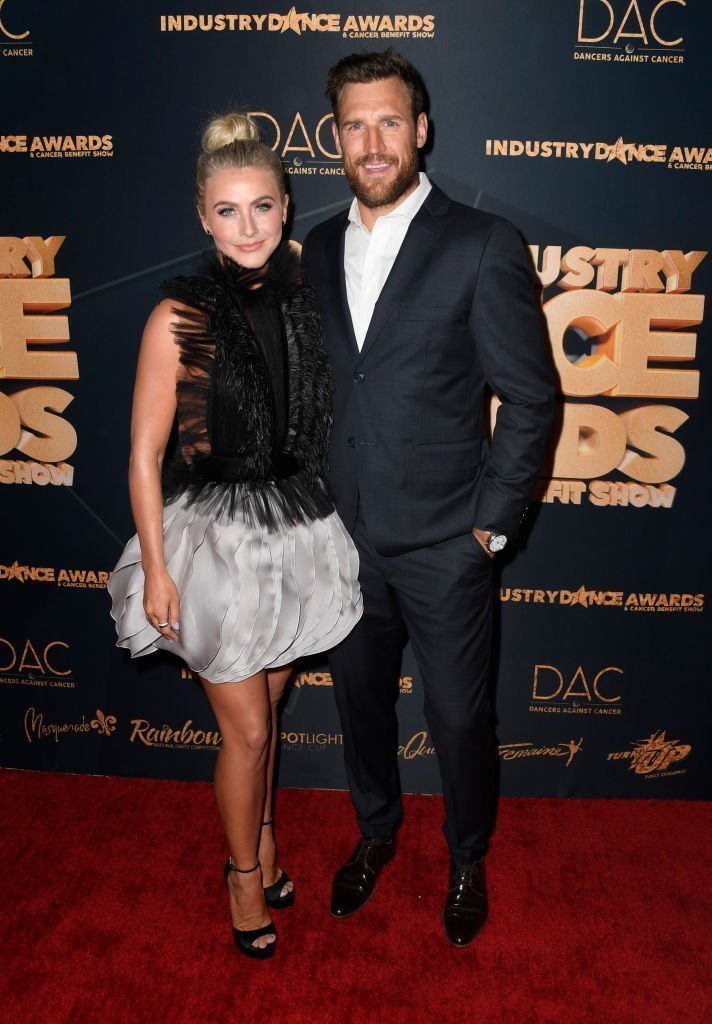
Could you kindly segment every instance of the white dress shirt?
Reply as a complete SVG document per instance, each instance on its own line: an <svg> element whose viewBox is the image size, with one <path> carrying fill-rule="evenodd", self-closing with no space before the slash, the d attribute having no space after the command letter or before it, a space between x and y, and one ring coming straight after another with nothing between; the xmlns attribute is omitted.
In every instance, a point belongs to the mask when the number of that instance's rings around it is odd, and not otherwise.
<svg viewBox="0 0 712 1024"><path fill-rule="evenodd" d="M349 222L345 236L344 263L347 299L358 347L362 348L376 303L396 258L411 222L417 213L432 187L426 175L420 172L418 187L390 213L379 216L370 232L362 223L357 200L353 200L348 216Z"/></svg>

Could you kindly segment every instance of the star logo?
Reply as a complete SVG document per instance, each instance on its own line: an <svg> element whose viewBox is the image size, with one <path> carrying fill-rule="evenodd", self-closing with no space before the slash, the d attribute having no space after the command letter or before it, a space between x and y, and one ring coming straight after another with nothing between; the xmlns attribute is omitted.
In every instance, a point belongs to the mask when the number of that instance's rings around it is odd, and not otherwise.
<svg viewBox="0 0 712 1024"><path fill-rule="evenodd" d="M586 590L583 584L574 594L571 603L571 605L579 604L586 609L589 605L590 599L592 592Z"/></svg>
<svg viewBox="0 0 712 1024"><path fill-rule="evenodd" d="M627 165L632 144L626 144L620 136L609 148L609 154L607 160L608 163L617 158L623 165Z"/></svg>
<svg viewBox="0 0 712 1024"><path fill-rule="evenodd" d="M302 35L302 20L303 16L298 14L295 7L292 7L286 16L284 16L281 32L283 33L288 30L292 30L298 35Z"/></svg>
<svg viewBox="0 0 712 1024"><path fill-rule="evenodd" d="M4 578L11 580L16 580L22 583L26 582L29 574L29 566L20 566L16 560L13 565L0 567L2 569Z"/></svg>

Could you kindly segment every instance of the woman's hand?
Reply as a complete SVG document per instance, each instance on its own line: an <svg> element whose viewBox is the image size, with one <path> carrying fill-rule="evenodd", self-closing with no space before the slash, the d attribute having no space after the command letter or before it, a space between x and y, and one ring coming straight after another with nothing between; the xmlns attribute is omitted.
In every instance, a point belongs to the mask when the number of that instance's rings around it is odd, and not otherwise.
<svg viewBox="0 0 712 1024"><path fill-rule="evenodd" d="M180 602L178 592L175 584L166 570L160 572L153 572L145 576L144 597L144 608L147 619L151 625L172 642L177 641L180 627Z"/></svg>

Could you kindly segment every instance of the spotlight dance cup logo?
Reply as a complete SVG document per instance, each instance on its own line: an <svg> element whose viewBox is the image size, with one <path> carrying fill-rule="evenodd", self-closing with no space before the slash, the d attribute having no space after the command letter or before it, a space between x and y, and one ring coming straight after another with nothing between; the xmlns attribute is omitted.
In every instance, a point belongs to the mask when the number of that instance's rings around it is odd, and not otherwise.
<svg viewBox="0 0 712 1024"><path fill-rule="evenodd" d="M685 449L677 434L691 416L686 409L671 402L695 403L700 396L700 371L690 365L696 358L697 334L690 329L703 322L705 296L692 293L694 275L708 251L622 249L581 245L562 251L561 245L531 246L530 251L545 293L544 306L554 361L564 399L550 479L541 480L533 497L541 502L580 505L584 500L596 507L671 508L677 491L672 482L685 465Z"/></svg>
<svg viewBox="0 0 712 1024"><path fill-rule="evenodd" d="M62 416L75 397L71 392L50 382L77 381L79 377L77 352L60 347L70 339L68 318L55 312L71 306L70 279L55 277L55 259L66 236L0 237L0 484L72 486L75 469L66 461L77 448L77 434L71 423ZM8 382L24 382L19 388Z"/></svg>

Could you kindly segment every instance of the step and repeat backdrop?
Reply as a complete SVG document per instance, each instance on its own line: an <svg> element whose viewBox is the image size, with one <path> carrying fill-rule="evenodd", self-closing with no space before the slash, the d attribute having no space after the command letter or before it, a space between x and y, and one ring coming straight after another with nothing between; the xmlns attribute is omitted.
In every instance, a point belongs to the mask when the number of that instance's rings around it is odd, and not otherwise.
<svg viewBox="0 0 712 1024"><path fill-rule="evenodd" d="M126 484L132 383L141 330L164 278L193 270L205 243L194 209L193 178L201 128L210 115L236 107L253 112L288 172L295 239L350 203L322 90L328 67L347 52L395 46L418 66L429 88L432 129L425 168L452 198L509 217L526 237L540 280L561 396L557 426L520 549L501 564L496 581L497 637L493 669L503 793L526 795L709 797L710 485L709 320L712 154L707 105L712 31L703 0L427 0L314 3L147 0L139 5L49 4L36 0L0 0L0 180L3 184L0 235L0 765L33 769L206 780L221 739L199 684L178 661L156 656L135 662L116 649L105 584L132 527ZM327 662L302 663L282 714L281 784L343 788L342 741ZM419 670L407 648L400 679L401 771L406 791L439 792L436 755L424 720Z"/></svg>

